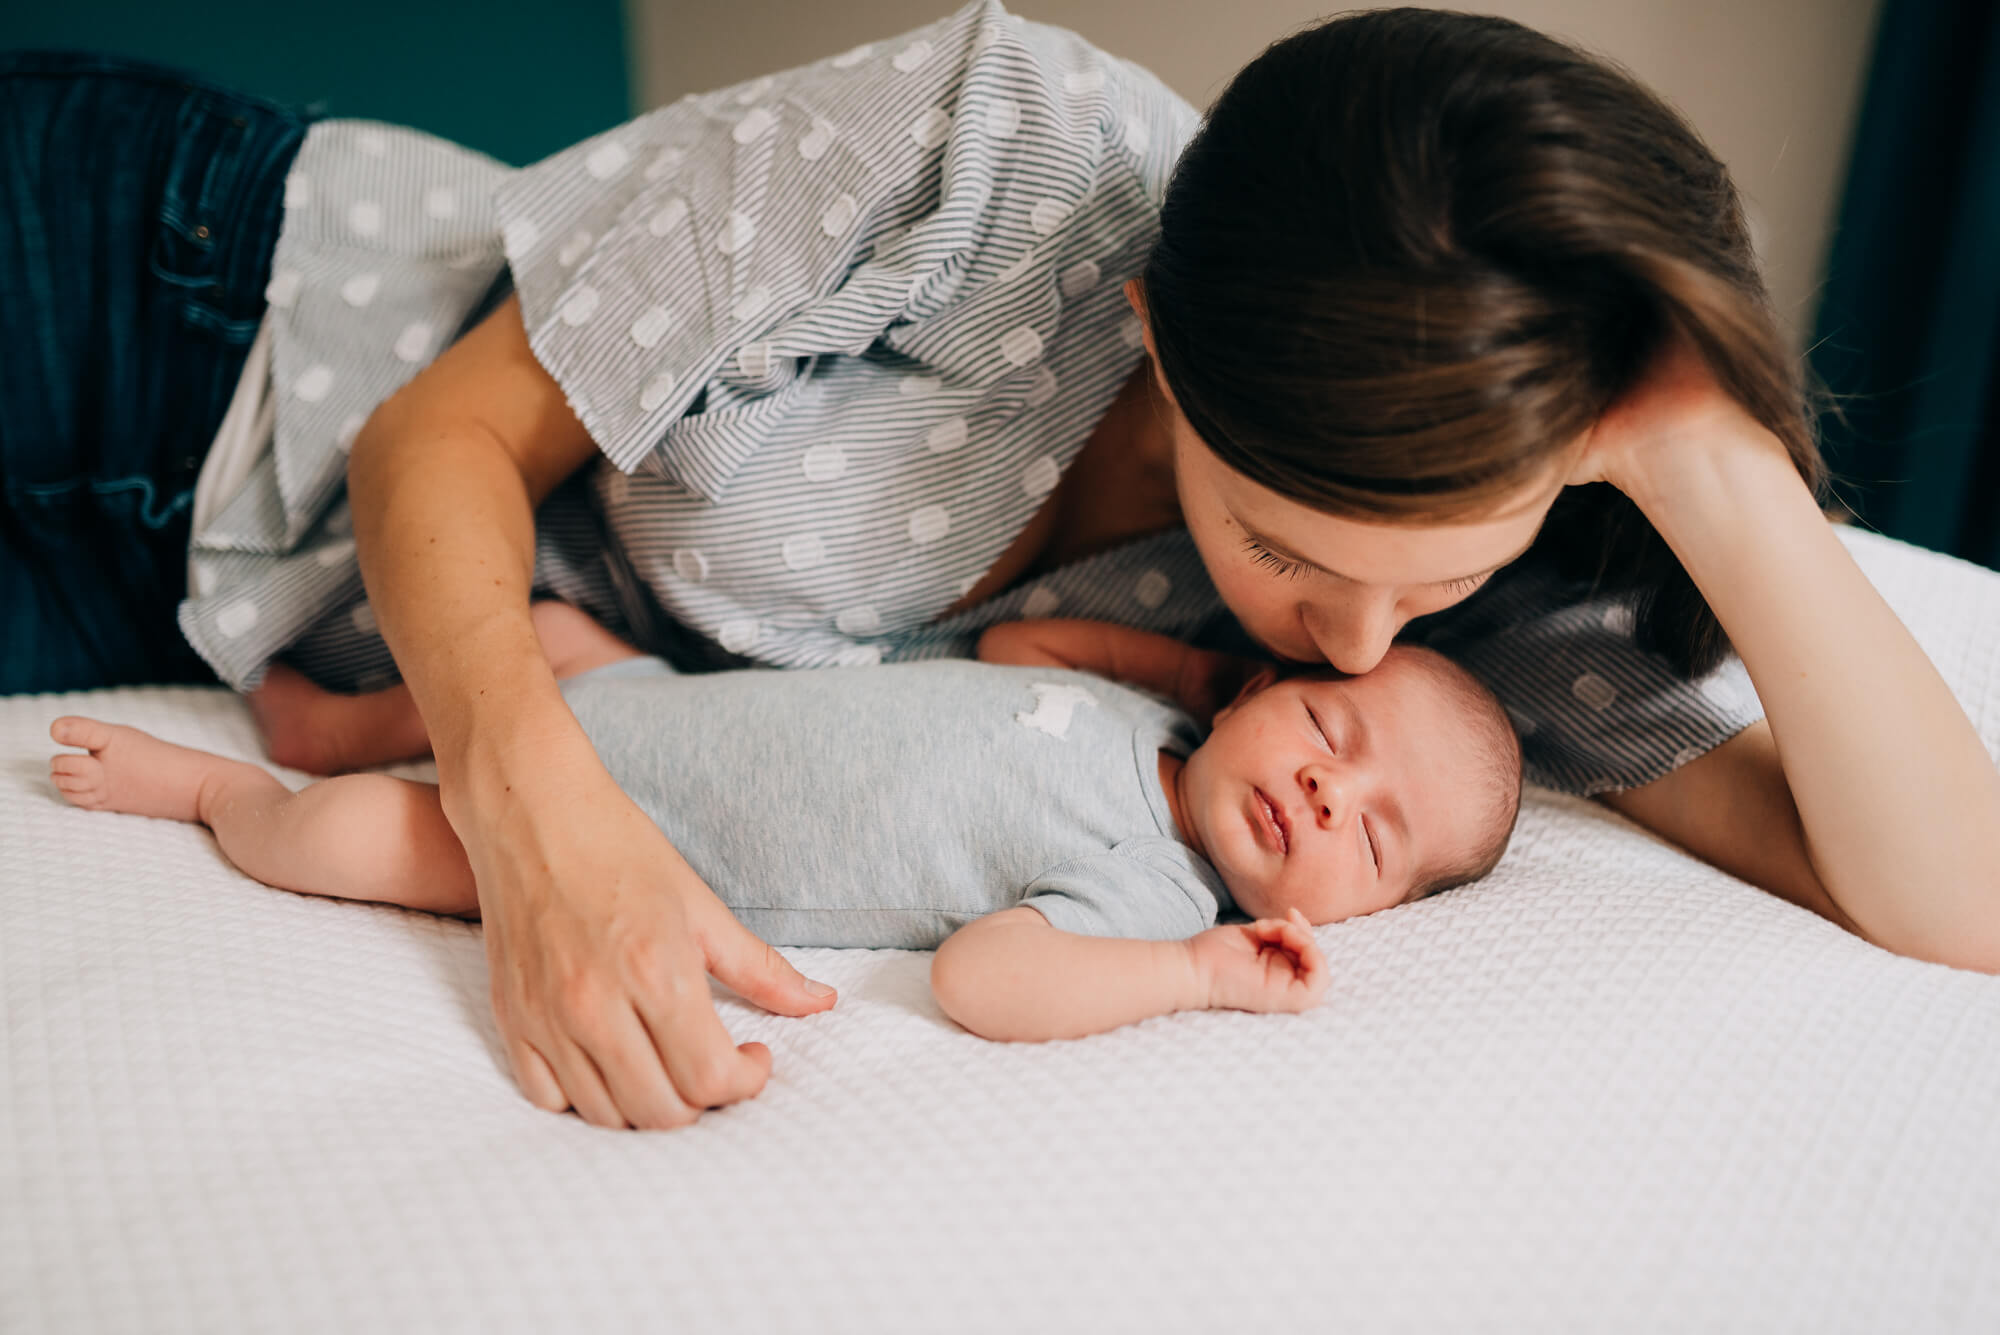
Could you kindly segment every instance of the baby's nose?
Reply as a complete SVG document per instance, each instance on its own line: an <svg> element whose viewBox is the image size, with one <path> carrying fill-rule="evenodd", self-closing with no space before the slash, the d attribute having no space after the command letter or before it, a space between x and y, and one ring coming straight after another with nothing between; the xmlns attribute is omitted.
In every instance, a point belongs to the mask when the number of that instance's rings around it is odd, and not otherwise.
<svg viewBox="0 0 2000 1335"><path fill-rule="evenodd" d="M1348 794L1353 784L1344 782L1327 767L1314 765L1301 771L1300 779L1304 797L1315 823L1325 828L1344 822L1351 799Z"/></svg>

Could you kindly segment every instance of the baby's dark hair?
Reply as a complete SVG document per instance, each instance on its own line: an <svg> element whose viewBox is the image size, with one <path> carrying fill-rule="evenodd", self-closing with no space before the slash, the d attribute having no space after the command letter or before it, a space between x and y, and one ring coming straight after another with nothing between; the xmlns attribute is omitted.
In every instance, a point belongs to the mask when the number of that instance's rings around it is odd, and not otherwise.
<svg viewBox="0 0 2000 1335"><path fill-rule="evenodd" d="M1439 652L1416 645L1397 644L1389 652L1415 658L1445 690L1452 703L1459 706L1465 761L1475 768L1494 811L1472 852L1452 864L1424 869L1404 902L1412 902L1481 879L1494 870L1508 846L1518 817L1523 780L1521 747L1508 713L1492 691L1460 665ZM1347 675L1329 668L1306 668L1286 675L1340 680Z"/></svg>

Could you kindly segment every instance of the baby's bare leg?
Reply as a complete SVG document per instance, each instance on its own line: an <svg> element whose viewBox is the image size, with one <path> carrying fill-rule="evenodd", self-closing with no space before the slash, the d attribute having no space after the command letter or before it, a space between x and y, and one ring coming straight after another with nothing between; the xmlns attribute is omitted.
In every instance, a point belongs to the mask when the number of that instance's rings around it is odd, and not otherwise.
<svg viewBox="0 0 2000 1335"><path fill-rule="evenodd" d="M478 907L473 877L461 846L443 815L436 787L377 775L354 775L320 781L294 794L261 767L168 743L139 730L68 715L54 722L50 736L62 745L86 748L88 755L60 754L51 759L52 778L64 797L75 805L199 823L212 828L227 858L249 876L281 888L336 897L391 903L441 913L476 916Z"/></svg>
<svg viewBox="0 0 2000 1335"><path fill-rule="evenodd" d="M273 662L259 688L246 696L274 763L316 774L331 774L428 756L431 742L409 687L402 684L352 696L322 689L293 668ZM553 600L534 603L530 616L546 659L559 681L620 659L640 656L640 651L611 633L578 608Z"/></svg>

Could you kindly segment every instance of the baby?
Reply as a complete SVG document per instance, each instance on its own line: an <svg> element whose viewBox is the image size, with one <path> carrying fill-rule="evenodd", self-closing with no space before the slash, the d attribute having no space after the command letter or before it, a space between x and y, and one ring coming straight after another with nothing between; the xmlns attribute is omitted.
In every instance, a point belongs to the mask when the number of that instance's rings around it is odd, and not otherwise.
<svg viewBox="0 0 2000 1335"><path fill-rule="evenodd" d="M813 671L750 670L679 676L562 603L536 606L535 627L568 702L610 773L745 925L773 945L938 949L930 975L941 1008L970 1031L1001 1040L1075 1037L1181 1009L1306 1010L1324 995L1328 971L1310 926L1377 911L1486 874L1511 835L1521 785L1518 743L1500 705L1462 670L1433 652L1399 646L1365 677L1257 670L1219 711L1204 697L1236 661L1128 627L1062 620L1000 624L983 636L977 662L941 660ZM370 773L331 777L293 793L262 767L169 744L137 730L70 715L51 725L54 741L89 751L52 758L54 784L75 805L204 823L243 872L279 888L471 916L479 911L473 876L432 786ZM1254 921L1216 924L1234 910ZM1197 720L1214 711L1205 742Z"/></svg>

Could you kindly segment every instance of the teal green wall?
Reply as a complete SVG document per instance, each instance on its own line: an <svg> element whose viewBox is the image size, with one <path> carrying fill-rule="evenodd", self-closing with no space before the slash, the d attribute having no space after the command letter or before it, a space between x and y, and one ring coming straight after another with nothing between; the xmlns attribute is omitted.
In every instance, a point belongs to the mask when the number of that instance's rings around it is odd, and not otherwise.
<svg viewBox="0 0 2000 1335"><path fill-rule="evenodd" d="M189 69L233 88L292 104L322 103L328 115L378 119L422 128L518 165L531 162L631 116L624 14L621 0L454 0L447 4L418 0L346 0L337 4L268 0L205 0L204 4L135 0L0 0L0 49L34 47L97 50L141 57Z"/></svg>

